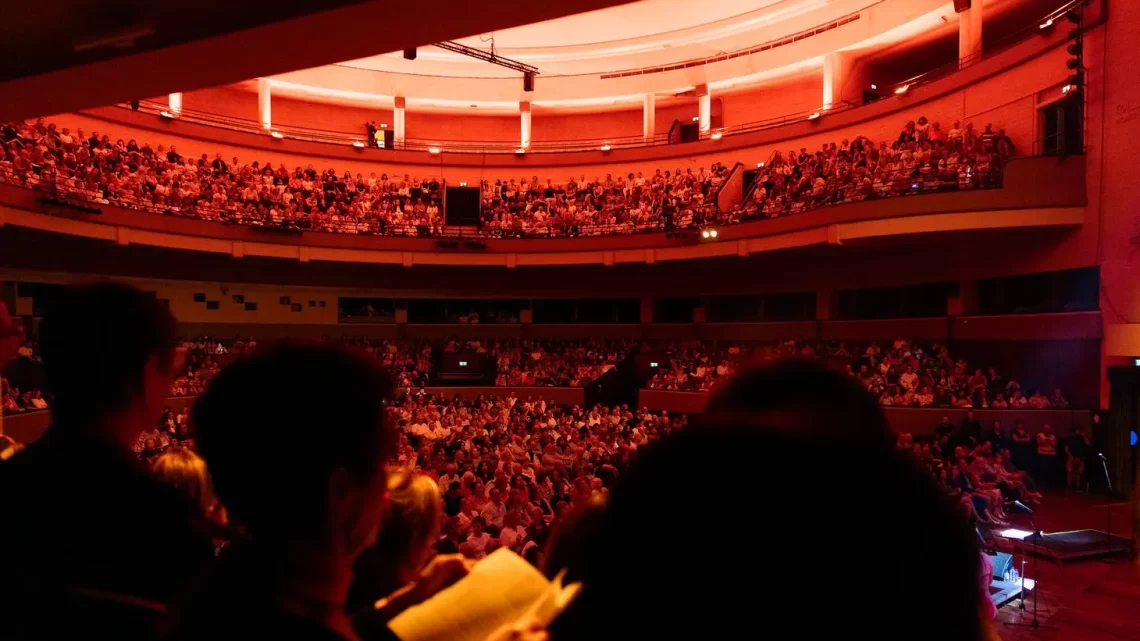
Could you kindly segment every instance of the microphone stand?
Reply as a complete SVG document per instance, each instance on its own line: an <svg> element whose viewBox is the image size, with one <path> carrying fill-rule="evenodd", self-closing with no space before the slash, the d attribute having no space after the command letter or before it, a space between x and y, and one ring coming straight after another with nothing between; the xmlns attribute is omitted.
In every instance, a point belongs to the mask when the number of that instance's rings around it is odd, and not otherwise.
<svg viewBox="0 0 1140 641"><path fill-rule="evenodd" d="M1031 511L1028 511L1030 523L1033 529L1033 557L1034 577L1032 619L1029 623L1017 622L1005 622L1006 625L1016 627L1028 627L1034 629L1060 629L1055 626L1042 625L1039 621L1038 614L1038 594L1040 587L1039 562L1040 556L1038 552L1038 545L1041 538L1042 534L1036 523ZM1024 611L1024 573L1022 576L1022 608ZM1023 569L1024 567L1024 557L1023 559Z"/></svg>
<svg viewBox="0 0 1140 641"><path fill-rule="evenodd" d="M1107 554L1111 555L1113 552L1112 546L1113 542L1111 531L1111 525L1112 499L1114 491L1111 479L1107 465L1107 460L1103 453L1098 453L1097 456L1101 462L1107 487L1109 503L1105 504L1106 522L1106 540Z"/></svg>

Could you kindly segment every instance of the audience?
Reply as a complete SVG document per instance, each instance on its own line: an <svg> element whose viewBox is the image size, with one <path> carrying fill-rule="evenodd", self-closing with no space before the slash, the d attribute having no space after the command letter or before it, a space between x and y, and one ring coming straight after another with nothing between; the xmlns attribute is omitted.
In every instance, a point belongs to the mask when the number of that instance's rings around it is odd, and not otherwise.
<svg viewBox="0 0 1140 641"><path fill-rule="evenodd" d="M827 205L940 190L984 188L1000 185L1000 167L1013 148L1003 129L994 134L989 124L979 137L967 122L965 135L958 124L944 135L938 122L928 126L909 121L896 141L875 143L865 137L827 144L813 154L805 150L774 153L739 206L718 215L715 195L731 170L720 162L701 169L656 170L651 177L639 172L588 180L584 174L557 185L549 178L483 180L481 218L477 233L491 237L584 236L686 228L712 221L725 224L752 218L788 215ZM78 130L75 135L41 119L32 124L22 122L0 125L0 180L43 190L55 198L83 205L111 204L132 209L283 230L438 237L446 231L441 195L447 182L431 178L354 173L277 165L224 160L220 154L183 157L174 146L164 147Z"/></svg>
<svg viewBox="0 0 1140 641"><path fill-rule="evenodd" d="M4 514L4 527L0 529L0 548L8 552L0 578L0 602L5 604L4 638L79 638L97 630L139 633L153 622L164 606L211 555L210 537L195 529L197 508L185 494L154 479L132 454L131 447L140 433L155 426L181 358L175 342L175 322L168 310L142 292L116 283L76 287L48 310L39 327L40 345L47 385L53 397L52 423L44 436L0 465L0 514Z"/></svg>
<svg viewBox="0 0 1140 641"><path fill-rule="evenodd" d="M805 149L774 152L761 170L743 203L721 218L721 223L759 217L768 218L798 213L823 206L951 189L959 190L1000 186L1000 168L1012 151L1012 143L1003 129L993 135L990 124L985 125L988 137L973 136L971 125L967 122L968 135L962 135L959 122L943 137L940 122L929 124L923 116L917 123L909 120L895 142L881 141L877 144L864 136L824 144L814 154ZM1000 138L1002 145L993 142Z"/></svg>

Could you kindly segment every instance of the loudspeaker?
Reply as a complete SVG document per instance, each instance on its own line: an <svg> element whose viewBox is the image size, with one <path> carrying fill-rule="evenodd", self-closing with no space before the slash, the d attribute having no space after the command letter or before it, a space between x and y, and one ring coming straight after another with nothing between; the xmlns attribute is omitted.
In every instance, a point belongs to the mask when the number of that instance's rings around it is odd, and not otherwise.
<svg viewBox="0 0 1140 641"><path fill-rule="evenodd" d="M408 60L415 60L417 57L417 48L411 48L409 49L403 49L403 57Z"/></svg>
<svg viewBox="0 0 1140 641"><path fill-rule="evenodd" d="M533 92L534 88L535 77L534 73L530 72L524 72L523 80L523 84L524 92Z"/></svg>
<svg viewBox="0 0 1140 641"><path fill-rule="evenodd" d="M960 13L969 10L971 7L971 0L953 0L954 8L957 13Z"/></svg>

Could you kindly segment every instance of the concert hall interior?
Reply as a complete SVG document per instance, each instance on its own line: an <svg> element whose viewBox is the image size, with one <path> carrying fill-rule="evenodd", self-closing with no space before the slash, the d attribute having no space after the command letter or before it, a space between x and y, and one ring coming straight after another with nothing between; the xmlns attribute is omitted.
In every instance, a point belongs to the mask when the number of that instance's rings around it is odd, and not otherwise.
<svg viewBox="0 0 1140 641"><path fill-rule="evenodd" d="M1140 3L1129 0L586 0L527 3L369 0L164 3L45 1L6 8L0 32L0 421L0 638L170 640L289 637L333 641L552 641L715 638L784 627L794 637L1005 641L1140 639L1140 455L1140 193L1131 174L1140 155Z"/></svg>

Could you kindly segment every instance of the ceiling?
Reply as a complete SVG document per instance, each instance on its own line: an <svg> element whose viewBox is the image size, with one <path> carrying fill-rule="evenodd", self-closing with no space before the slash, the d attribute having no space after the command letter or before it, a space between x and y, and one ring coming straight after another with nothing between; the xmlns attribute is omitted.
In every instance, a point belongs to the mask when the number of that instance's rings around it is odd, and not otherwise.
<svg viewBox="0 0 1140 641"><path fill-rule="evenodd" d="M0 119L29 117L228 83L379 54L385 52L537 22L625 3L630 0L585 0L521 3L510 0L487 0L474 4L443 0L418 0L414 3L350 0L325 0L319 3L290 0L198 0L192 4L146 0L40 0L30 3L6 2L0 28L0 83Z"/></svg>

